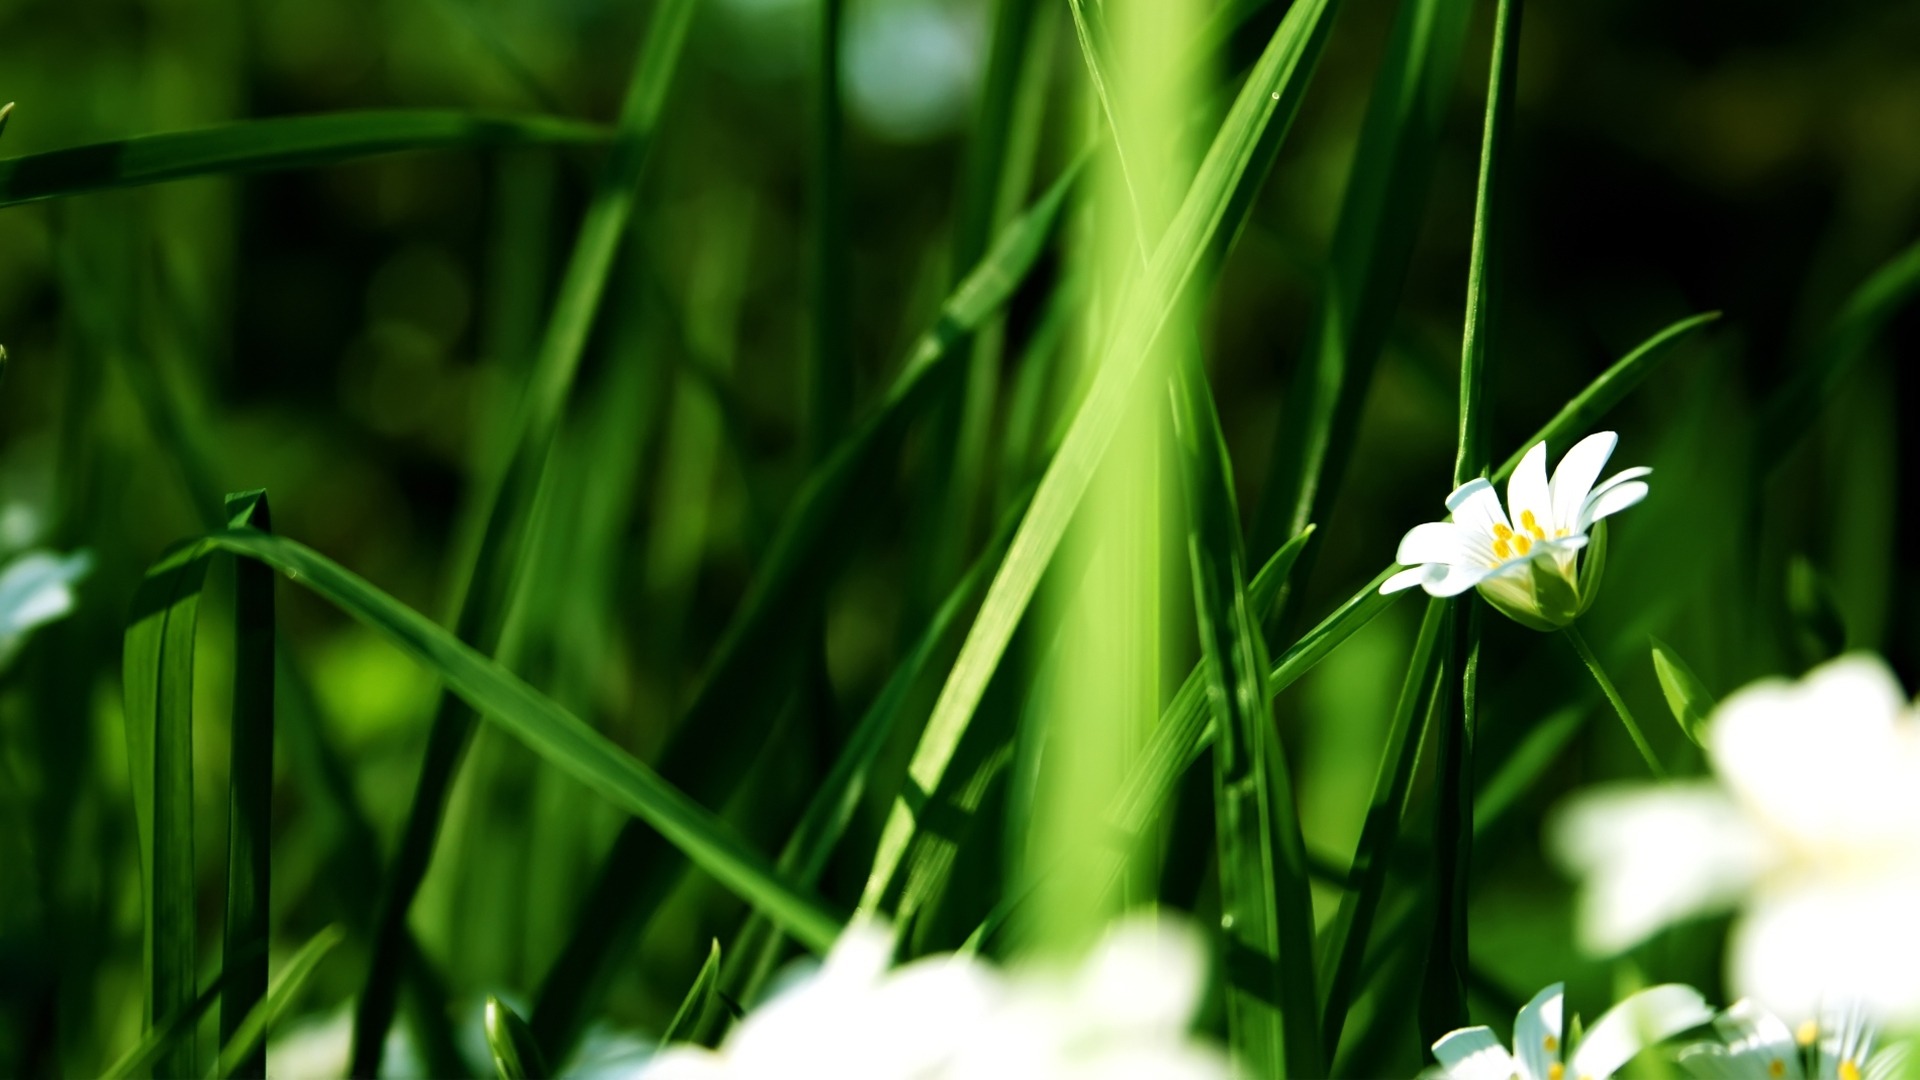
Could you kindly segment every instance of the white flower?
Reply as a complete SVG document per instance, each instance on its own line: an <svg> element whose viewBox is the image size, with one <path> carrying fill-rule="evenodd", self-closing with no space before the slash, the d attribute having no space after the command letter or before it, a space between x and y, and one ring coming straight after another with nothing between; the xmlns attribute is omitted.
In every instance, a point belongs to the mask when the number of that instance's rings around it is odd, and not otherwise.
<svg viewBox="0 0 1920 1080"><path fill-rule="evenodd" d="M1478 1026L1454 1030L1432 1045L1442 1075L1453 1080L1606 1080L1642 1049L1687 1029L1706 1023L1714 1015L1698 991L1675 983L1656 986L1635 993L1604 1013L1586 1032L1570 1055L1566 1051L1563 1018L1564 984L1555 983L1540 992L1516 1015L1513 1050L1510 1054L1488 1027Z"/></svg>
<svg viewBox="0 0 1920 1080"><path fill-rule="evenodd" d="M1892 1080L1901 1074L1910 1047L1895 1044L1873 1052L1876 1031L1857 1004L1829 1006L1819 1021L1807 1020L1794 1030L1778 1017L1744 998L1713 1019L1718 1040L1694 1044L1683 1049L1677 1059L1686 1072L1699 1080L1853 1080Z"/></svg>
<svg viewBox="0 0 1920 1080"><path fill-rule="evenodd" d="M1857 1000L1882 1024L1920 1023L1920 779L1920 718L1883 662L1868 655L1849 655L1819 667L1798 683L1768 679L1729 697L1709 719L1705 742L1717 780L1657 785L1625 785L1579 797L1553 825L1551 843L1562 863L1585 880L1578 924L1582 945L1600 955L1622 951L1679 918L1739 906L1728 955L1730 984L1759 1004L1794 1021L1816 1017L1822 1000Z"/></svg>
<svg viewBox="0 0 1920 1080"><path fill-rule="evenodd" d="M35 550L20 555L0 570L0 667L5 667L32 629L66 616L75 604L73 586L91 570L92 556L85 551L65 556L49 551Z"/></svg>
<svg viewBox="0 0 1920 1080"><path fill-rule="evenodd" d="M889 970L893 941L887 930L866 923L850 926L817 971L749 1014L731 1031L718 1051L679 1046L668 1048L640 1071L641 1080L1144 1080L1227 1080L1226 1058L1187 1034L1203 989L1204 947L1190 929L1162 918L1134 918L1116 924L1073 972L1022 968L1003 973L981 958L958 954L929 957Z"/></svg>
<svg viewBox="0 0 1920 1080"><path fill-rule="evenodd" d="M1490 481L1479 477L1457 488L1445 501L1453 520L1416 525L1401 541L1395 561L1414 567L1391 576L1379 589L1386 594L1419 585L1434 597L1453 597L1475 587L1492 606L1532 629L1551 631L1568 625L1593 602L1604 560L1604 531L1595 534L1592 549L1580 557L1597 522L1642 500L1648 494L1647 467L1626 469L1596 486L1595 482L1618 441L1615 432L1599 432L1580 441L1562 459L1549 482L1546 470L1547 446L1543 441L1529 449L1509 479L1505 508Z"/></svg>

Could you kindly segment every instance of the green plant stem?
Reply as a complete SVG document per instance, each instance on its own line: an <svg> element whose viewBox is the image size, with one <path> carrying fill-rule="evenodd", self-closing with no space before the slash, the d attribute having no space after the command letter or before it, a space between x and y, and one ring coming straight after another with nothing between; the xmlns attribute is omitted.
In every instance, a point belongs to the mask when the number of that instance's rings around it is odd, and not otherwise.
<svg viewBox="0 0 1920 1080"><path fill-rule="evenodd" d="M1657 758L1637 722L1596 655L1574 625L1569 624L1561 632L1581 658L1620 717L1630 737L1652 773L1659 779L1667 779L1667 773Z"/></svg>

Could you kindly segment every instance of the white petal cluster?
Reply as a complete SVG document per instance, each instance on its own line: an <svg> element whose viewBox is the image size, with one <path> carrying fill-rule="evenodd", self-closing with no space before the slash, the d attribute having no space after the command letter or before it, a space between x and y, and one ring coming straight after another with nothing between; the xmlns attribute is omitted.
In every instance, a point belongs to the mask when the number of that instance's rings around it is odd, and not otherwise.
<svg viewBox="0 0 1920 1080"><path fill-rule="evenodd" d="M1588 607L1597 591L1600 557L1598 550L1579 556L1598 522L1641 501L1648 494L1648 467L1629 468L1595 485L1618 440L1614 432L1600 432L1581 440L1564 456L1549 481L1546 469L1547 445L1542 441L1529 449L1509 479L1505 507L1490 481L1478 477L1455 490L1445 501L1453 519L1416 526L1401 540L1395 561L1414 567L1391 576L1379 589L1386 594L1418 585L1435 597L1451 597L1475 588L1495 607L1528 627L1550 631L1567 625Z"/></svg>
<svg viewBox="0 0 1920 1080"><path fill-rule="evenodd" d="M1850 654L1816 669L1798 683L1768 679L1727 698L1708 721L1706 745L1716 779L1663 785L1625 785L1584 795L1571 802L1552 828L1551 844L1562 863L1585 881L1578 924L1583 946L1594 953L1615 954L1682 917L1739 907L1728 958L1730 984L1759 1005L1795 1021L1816 1018L1824 1001L1857 1000L1874 1020L1903 1026L1920 1024L1920 712L1909 705L1891 671L1876 657Z"/></svg>
<svg viewBox="0 0 1920 1080"><path fill-rule="evenodd" d="M1681 1050L1678 1059L1684 1071L1699 1080L1894 1080L1901 1076L1911 1048L1900 1043L1874 1051L1877 1031L1856 1003L1829 1003L1819 1020L1807 1020L1796 1028L1745 998L1714 1018L1715 1040L1693 1044Z"/></svg>
<svg viewBox="0 0 1920 1080"><path fill-rule="evenodd" d="M1225 1080L1230 1075L1225 1056L1188 1034L1203 989L1204 947L1192 929L1164 918L1137 917L1117 923L1074 971L1016 968L1005 972L974 956L955 954L925 958L891 969L892 935L882 927L855 924L845 932L818 970L756 1009L734 1027L718 1050L669 1047L639 1072L641 1080L1099 1080Z"/></svg>
<svg viewBox="0 0 1920 1080"><path fill-rule="evenodd" d="M1674 983L1652 987L1631 995L1603 1014L1569 1052L1564 1028L1564 984L1555 983L1541 991L1517 1014L1511 1053L1485 1025L1453 1030L1432 1045L1442 1075L1453 1080L1606 1080L1644 1048L1709 1021L1713 1014L1697 990Z"/></svg>

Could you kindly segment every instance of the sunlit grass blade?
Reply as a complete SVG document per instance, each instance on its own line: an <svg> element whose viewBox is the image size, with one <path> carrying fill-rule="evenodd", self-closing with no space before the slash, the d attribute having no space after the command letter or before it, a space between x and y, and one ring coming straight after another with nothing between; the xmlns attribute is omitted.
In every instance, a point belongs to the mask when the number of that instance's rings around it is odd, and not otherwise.
<svg viewBox="0 0 1920 1080"><path fill-rule="evenodd" d="M694 802L584 722L442 628L344 568L293 540L248 529L234 529L205 538L181 550L189 554L223 551L261 561L336 606L396 645L479 711L536 752L617 805L649 823L718 880L764 910L809 948L825 949L837 936L841 920L816 898L781 877L765 857L751 850L715 814ZM163 563L149 578L162 575L169 564Z"/></svg>
<svg viewBox="0 0 1920 1080"><path fill-rule="evenodd" d="M125 637L123 664L126 725L143 882L144 966L146 977L145 1025L149 1030L188 1008L195 997L196 943L192 762L193 652L198 606L208 567L192 546L183 545L166 554L138 586ZM181 1039L163 1057L155 1070L163 1076L198 1076L193 1039Z"/></svg>
<svg viewBox="0 0 1920 1080"><path fill-rule="evenodd" d="M1447 603L1430 598L1388 729L1383 753L1349 874L1353 888L1342 895L1337 912L1326 934L1323 958L1323 1040L1330 1053L1338 1049L1349 1009L1358 988L1360 970L1375 914L1384 894L1393 851L1397 841L1430 702L1443 661L1437 651L1448 615Z"/></svg>
<svg viewBox="0 0 1920 1080"><path fill-rule="evenodd" d="M234 691L230 740L228 868L223 963L227 983L221 997L220 1041L233 1041L244 1018L267 992L272 798L275 731L275 654L274 575L269 568L245 561L236 566L234 592L235 614ZM265 491L253 491L227 497L230 524L271 532L270 510ZM235 1076L265 1077L265 1058L263 1050L232 1066Z"/></svg>
<svg viewBox="0 0 1920 1080"><path fill-rule="evenodd" d="M717 939L712 941L708 957L701 967L692 986L667 1027L663 1030L659 1041L663 1045L692 1040L703 1024L703 1019L715 1005L722 963L722 950Z"/></svg>
<svg viewBox="0 0 1920 1080"><path fill-rule="evenodd" d="M154 184L200 176L317 167L389 154L437 149L538 144L606 144L614 135L607 126L560 118L536 116L493 116L457 111L411 111L393 110L337 113L249 121L205 130L150 135L0 160L0 207L103 190Z"/></svg>
<svg viewBox="0 0 1920 1080"><path fill-rule="evenodd" d="M1306 0L1291 9L1235 101L1149 268L1124 303L1109 355L1044 476L935 705L921 749L910 772L911 782L924 792L937 789L961 737L1022 617L1131 399L1133 383L1174 308L1215 249L1215 240L1228 241L1237 233L1300 103L1328 32L1332 5L1326 0ZM882 835L870 882L890 880L914 828L913 811L898 802Z"/></svg>
<svg viewBox="0 0 1920 1080"><path fill-rule="evenodd" d="M653 139L698 0L669 0L654 10L624 99L615 140L586 211L547 328L512 423L499 443L494 463L482 474L475 500L481 536L456 606L455 635L487 655L497 648L526 543L527 523L532 519L561 419L622 240L627 235ZM394 1011L407 915L433 854L453 778L473 733L474 714L453 695L441 695L401 840L384 884L368 976L356 1011L351 1059L355 1074L376 1073Z"/></svg>
<svg viewBox="0 0 1920 1080"><path fill-rule="evenodd" d="M488 1045L498 1080L541 1080L551 1074L527 1025L515 1012L496 997L489 995L486 1002L484 1021Z"/></svg>
<svg viewBox="0 0 1920 1080"><path fill-rule="evenodd" d="M315 969L331 950L345 938L344 931L336 926L329 926L318 933L290 958L281 974L266 995L251 1008L221 1049L214 1075L221 1080L238 1075L236 1069L257 1056L263 1057L266 1038L273 1025L285 1015Z"/></svg>
<svg viewBox="0 0 1920 1080"><path fill-rule="evenodd" d="M1075 163L1029 210L1002 231L990 251L947 299L933 325L916 340L884 402L830 458L814 469L784 518L739 608L730 620L704 676L701 689L660 756L660 770L694 797L714 806L726 800L770 727L792 677L796 645L788 630L792 613L809 610L850 557L873 508L872 489L885 481L913 419L950 386L954 346L1000 309L1044 253L1083 165ZM584 903L574 933L544 979L530 1021L542 1044L554 1058L576 1039L606 975L675 877L676 852L646 828L630 827L618 837Z"/></svg>
<svg viewBox="0 0 1920 1080"><path fill-rule="evenodd" d="M1411 0L1398 6L1385 54L1379 62L1328 258L1329 267L1307 339L1306 354L1295 369L1285 415L1274 440L1269 475L1276 478L1258 508L1251 546L1255 554L1276 547L1311 521L1327 520L1356 437L1360 414L1414 250L1472 6L1464 0Z"/></svg>
<svg viewBox="0 0 1920 1080"><path fill-rule="evenodd" d="M1257 610L1249 600L1230 463L1199 357L1189 354L1175 379L1176 427L1186 482L1189 552L1209 705L1217 734L1213 747L1222 934L1227 940L1226 982L1229 1040L1237 1062L1259 1075L1312 1077L1324 1074L1314 979L1312 899L1288 766L1274 727L1267 686L1268 662Z"/></svg>

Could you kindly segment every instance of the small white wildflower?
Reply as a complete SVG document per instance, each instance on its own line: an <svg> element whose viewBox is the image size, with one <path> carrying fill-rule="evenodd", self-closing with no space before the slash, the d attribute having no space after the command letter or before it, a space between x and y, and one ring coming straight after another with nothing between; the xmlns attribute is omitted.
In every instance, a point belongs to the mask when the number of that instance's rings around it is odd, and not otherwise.
<svg viewBox="0 0 1920 1080"><path fill-rule="evenodd" d="M1678 984L1659 985L1635 993L1600 1016L1568 1054L1564 1029L1564 984L1555 983L1541 991L1517 1015L1511 1054L1486 1025L1453 1030L1432 1045L1442 1076L1455 1080L1606 1080L1643 1049L1687 1029L1706 1023L1713 1015L1698 991Z"/></svg>
<svg viewBox="0 0 1920 1080"><path fill-rule="evenodd" d="M1678 1059L1685 1072L1699 1080L1851 1080L1893 1080L1900 1075L1910 1048L1899 1043L1874 1052L1875 1027L1856 1003L1830 1005L1819 1020L1808 1019L1794 1029L1777 1016L1745 998L1715 1017L1713 1024L1719 1039L1693 1044L1681 1050Z"/></svg>
<svg viewBox="0 0 1920 1080"><path fill-rule="evenodd" d="M92 564L91 554L84 551L64 556L51 551L35 550L21 554L0 570L0 667L7 665L32 629L66 616L75 605L74 585L90 571Z"/></svg>
<svg viewBox="0 0 1920 1080"><path fill-rule="evenodd" d="M1644 467L1628 468L1596 486L1595 482L1618 442L1615 432L1599 432L1580 441L1564 456L1549 482L1546 470L1547 446L1543 441L1528 450L1508 481L1505 508L1490 481L1479 477L1457 488L1445 501L1453 520L1416 525L1401 541L1395 561L1414 567L1391 576L1379 589L1384 594L1419 586L1435 597L1452 597L1476 588L1493 607L1530 628L1549 632L1567 626L1592 604L1604 562L1604 533L1593 529L1603 519L1641 501L1650 490L1642 479L1652 471Z"/></svg>
<svg viewBox="0 0 1920 1080"><path fill-rule="evenodd" d="M1581 796L1555 821L1550 843L1563 865L1585 881L1577 927L1584 948L1599 954L1618 953L1678 919L1739 906L1728 954L1730 985L1768 1009L1795 1021L1816 1017L1825 999L1856 1000L1882 1024L1920 1024L1920 822L1920 712L1909 706L1891 671L1878 658L1859 653L1828 662L1797 683L1767 679L1730 696L1708 720L1705 742L1716 780L1616 787Z"/></svg>

